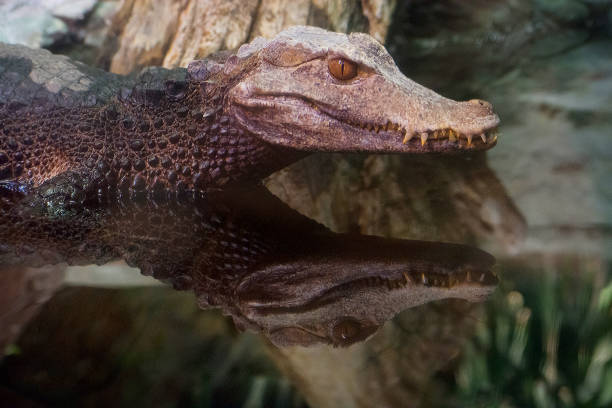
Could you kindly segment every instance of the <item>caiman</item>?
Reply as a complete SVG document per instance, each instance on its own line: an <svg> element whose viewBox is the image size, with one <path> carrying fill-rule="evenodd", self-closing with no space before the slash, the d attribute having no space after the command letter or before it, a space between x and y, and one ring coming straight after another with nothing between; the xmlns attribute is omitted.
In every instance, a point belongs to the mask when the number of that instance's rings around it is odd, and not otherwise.
<svg viewBox="0 0 612 408"><path fill-rule="evenodd" d="M0 45L0 264L37 265L62 262L73 264L104 263L117 258L181 289L194 289L202 307L220 307L233 316L239 326L264 331L277 345L327 343L346 345L365 338L400 309L449 296L479 301L490 292L496 280L489 271L494 259L480 250L458 245L401 241L370 237L340 236L305 218L297 215L262 193L234 194L238 187L257 184L262 178L313 152L442 153L479 151L495 146L499 119L487 101L454 102L404 77L383 46L366 34L339 34L312 27L294 27L269 40L259 38L234 53L224 52L205 60L192 62L187 69L148 68L136 76L118 76L50 53L13 45Z"/></svg>
<svg viewBox="0 0 612 408"><path fill-rule="evenodd" d="M488 102L477 100L458 102L445 98L405 77L382 45L365 33L339 34L312 27L292 27L269 41L259 38L237 50L236 54L225 53L212 59L192 62L187 69L148 69L135 78L120 76L94 69L49 52L12 45L0 45L0 180L5 180L4 187L27 192L67 171L81 174L87 183L83 187L88 196L116 192L166 195L186 191L205 191L240 182L258 180L312 152L363 152L396 153L457 152L487 149L495 145L499 119Z"/></svg>

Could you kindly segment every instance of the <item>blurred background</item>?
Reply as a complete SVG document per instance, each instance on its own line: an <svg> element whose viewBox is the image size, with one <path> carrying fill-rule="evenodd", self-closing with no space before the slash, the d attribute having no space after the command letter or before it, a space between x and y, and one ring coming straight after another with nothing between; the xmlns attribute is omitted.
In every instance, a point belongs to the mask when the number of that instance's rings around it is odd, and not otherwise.
<svg viewBox="0 0 612 408"><path fill-rule="evenodd" d="M502 121L499 144L484 156L454 158L316 154L268 178L265 186L291 206L335 231L473 244L494 254L501 283L491 300L479 306L452 299L404 311L367 342L346 349L318 348L276 348L257 335L239 332L219 312L199 310L191 293L177 292L146 279L120 262L97 268L56 267L6 270L1 300L0 340L5 352L0 364L0 400L15 406L296 407L464 407L612 407L612 284L610 280L612 243L612 1L602 0L120 0L0 0L0 41L42 47L112 72L130 74L148 65L181 66L220 50L234 49L258 36L270 37L294 24L316 25L339 32L364 31L384 43L403 72L412 79L457 101L478 98L492 102Z"/></svg>

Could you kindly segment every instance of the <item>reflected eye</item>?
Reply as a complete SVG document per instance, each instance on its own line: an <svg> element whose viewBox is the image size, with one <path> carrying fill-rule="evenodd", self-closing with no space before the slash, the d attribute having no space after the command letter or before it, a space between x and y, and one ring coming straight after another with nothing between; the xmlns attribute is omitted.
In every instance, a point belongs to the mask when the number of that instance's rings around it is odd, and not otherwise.
<svg viewBox="0 0 612 408"><path fill-rule="evenodd" d="M349 341L354 338L359 334L360 330L360 326L356 321L346 320L339 323L334 327L333 332L334 338L343 341Z"/></svg>
<svg viewBox="0 0 612 408"><path fill-rule="evenodd" d="M361 323L351 318L345 318L334 325L331 334L336 345L346 346L365 339L377 330L377 326L362 325Z"/></svg>
<svg viewBox="0 0 612 408"><path fill-rule="evenodd" d="M349 80L353 78L357 75L357 65L353 62L343 58L332 58L328 60L328 65L329 71L336 79L343 80Z"/></svg>

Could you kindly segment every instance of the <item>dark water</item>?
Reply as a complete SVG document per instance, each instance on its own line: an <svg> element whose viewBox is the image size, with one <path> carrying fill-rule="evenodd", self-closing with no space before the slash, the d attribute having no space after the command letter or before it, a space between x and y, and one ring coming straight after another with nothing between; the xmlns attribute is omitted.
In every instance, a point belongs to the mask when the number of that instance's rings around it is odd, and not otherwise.
<svg viewBox="0 0 612 408"><path fill-rule="evenodd" d="M315 299L318 320L308 316L301 324L343 338L354 336L356 344L347 348L323 346L278 348L270 343L280 338L236 330L233 320L240 324L242 310L222 296L216 299L154 286L131 286L118 279L135 273L118 264L104 267L114 279L110 285L80 269L67 272L72 285L59 288L61 268L15 273L11 281L31 295L11 303L27 323L0 321L7 337L21 329L8 346L0 367L0 401L45 406L152 406L287 407L312 406L356 407L389 406L607 407L612 405L612 285L610 281L612 207L612 10L607 1L440 2L416 1L398 5L387 45L404 74L453 99L481 98L492 102L502 120L500 142L484 157L419 158L354 155L315 155L270 178L266 186L292 208L344 235L322 236L298 214L272 200L261 209L248 204L268 200L245 192L243 202L201 210L184 233L189 243L175 256L192 257L204 230L204 221L229 219L243 231L263 235L263 240L279 250L278 265L310 265L332 289L339 270L356 271L385 267L384 291L396 290L397 270L415 272L409 278L424 300L433 300L437 284L460 289L456 299L442 299L389 311L386 299L375 292L353 304L333 294ZM153 214L186 217L197 204L189 203L183 208L149 207L122 208L124 238L139 228L163 232ZM297 285L289 296L264 274L262 283L250 283L256 296L302 302L309 287ZM475 246L496 257L495 276L470 276L470 290L465 272L490 259ZM364 242L356 233L387 237L378 241ZM378 315L380 328L359 323ZM144 247L137 252L163 253L164 248ZM196 301L202 306L214 304L224 310L199 310ZM306 338L287 331L281 340ZM433 241L424 249L409 240ZM466 245L450 249L440 241ZM471 297L477 289L493 295ZM265 226L251 220L268 217ZM349 323L336 319L352 315ZM366 342L356 341L375 332ZM300 309L293 318L307 315Z"/></svg>

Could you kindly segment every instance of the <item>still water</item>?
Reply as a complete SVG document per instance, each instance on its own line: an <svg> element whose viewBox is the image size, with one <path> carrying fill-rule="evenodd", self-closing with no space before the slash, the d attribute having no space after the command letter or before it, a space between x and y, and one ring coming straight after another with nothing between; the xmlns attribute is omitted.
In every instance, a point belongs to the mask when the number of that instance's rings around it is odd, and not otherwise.
<svg viewBox="0 0 612 408"><path fill-rule="evenodd" d="M324 154L312 155L267 179L265 189L242 190L178 203L127 202L98 214L94 233L111 247L124 247L128 263L149 260L142 270L178 290L133 277L138 272L117 261L96 269L50 266L40 269L4 268L0 340L6 345L0 367L0 401L10 401L10 406L387 407L433 406L566 407L606 407L612 405L612 285L610 275L612 204L612 13L606 1L510 2L474 2L459 8L452 0L432 5L417 2L397 5L386 45L405 75L455 100L479 98L492 102L503 123L497 146L483 155L422 157ZM270 254L267 269L251 271L249 261L254 254L238 250L241 240L257 243L254 250ZM240 272L248 269L252 274L230 293ZM59 243L86 252L78 240ZM194 275L198 263L216 267ZM212 231L223 231L215 240L206 240ZM185 271L165 277L165 271Z"/></svg>

